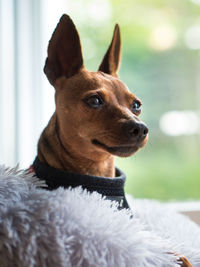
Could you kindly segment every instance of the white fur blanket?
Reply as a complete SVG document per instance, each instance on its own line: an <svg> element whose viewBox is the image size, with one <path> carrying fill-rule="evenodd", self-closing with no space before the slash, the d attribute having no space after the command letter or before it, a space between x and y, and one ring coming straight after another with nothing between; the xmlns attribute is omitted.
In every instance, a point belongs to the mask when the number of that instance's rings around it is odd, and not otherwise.
<svg viewBox="0 0 200 267"><path fill-rule="evenodd" d="M156 202L136 200L133 208L134 218L130 220L130 213L126 210L118 211L116 205L104 199L97 193L90 194L80 188L64 190L62 187L54 191L49 191L37 188L42 184L38 180L14 169L9 170L0 165L0 267L40 267L68 267L72 266L97 267L156 267L163 267L180 266L175 263L175 256L167 252L179 252L187 257L195 267L200 267L200 228L194 223L182 215L177 214Z"/></svg>

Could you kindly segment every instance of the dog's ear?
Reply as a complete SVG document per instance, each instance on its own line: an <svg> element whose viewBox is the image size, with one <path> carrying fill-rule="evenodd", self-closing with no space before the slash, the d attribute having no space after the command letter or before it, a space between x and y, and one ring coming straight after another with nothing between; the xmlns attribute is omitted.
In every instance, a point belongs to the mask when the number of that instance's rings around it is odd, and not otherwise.
<svg viewBox="0 0 200 267"><path fill-rule="evenodd" d="M83 60L82 56L80 40L79 35L73 22L68 15L63 15L60 20L49 42L48 51L48 56L45 63L44 71L48 79L53 86L55 82L59 77L64 76L68 78L79 72L80 69L83 65Z"/></svg>
<svg viewBox="0 0 200 267"><path fill-rule="evenodd" d="M121 56L121 42L119 25L117 24L116 23L115 27L112 40L110 45L107 51L99 68L99 71L101 71L105 73L110 74L117 77L117 72L119 68Z"/></svg>

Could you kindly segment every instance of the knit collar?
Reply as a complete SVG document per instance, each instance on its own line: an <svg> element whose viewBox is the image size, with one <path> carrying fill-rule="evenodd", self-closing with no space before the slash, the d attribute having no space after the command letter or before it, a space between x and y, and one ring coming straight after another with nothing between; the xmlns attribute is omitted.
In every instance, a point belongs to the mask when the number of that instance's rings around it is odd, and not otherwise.
<svg viewBox="0 0 200 267"><path fill-rule="evenodd" d="M37 177L45 181L47 185L49 190L53 190L59 188L57 187L62 187L67 188L71 187L73 188L81 185L83 189L87 189L90 193L96 191L104 196L108 199L119 202L119 209L125 208L129 208L128 204L126 200L124 190L124 186L126 178L125 174L118 168L115 169L115 173L116 177L115 178L111 178L95 176L72 173L67 171L60 170L52 167L44 163L43 163L36 157L33 163L33 168L35 173Z"/></svg>

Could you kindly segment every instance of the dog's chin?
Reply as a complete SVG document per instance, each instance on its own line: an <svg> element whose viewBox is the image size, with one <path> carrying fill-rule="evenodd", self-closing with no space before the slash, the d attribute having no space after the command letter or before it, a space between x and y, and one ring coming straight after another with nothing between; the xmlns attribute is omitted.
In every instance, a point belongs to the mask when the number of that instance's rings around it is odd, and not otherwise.
<svg viewBox="0 0 200 267"><path fill-rule="evenodd" d="M134 145L136 144L130 145L112 146L108 146L101 142L95 139L91 141L95 146L107 152L108 152L113 155L121 157L128 157L137 152L143 145Z"/></svg>

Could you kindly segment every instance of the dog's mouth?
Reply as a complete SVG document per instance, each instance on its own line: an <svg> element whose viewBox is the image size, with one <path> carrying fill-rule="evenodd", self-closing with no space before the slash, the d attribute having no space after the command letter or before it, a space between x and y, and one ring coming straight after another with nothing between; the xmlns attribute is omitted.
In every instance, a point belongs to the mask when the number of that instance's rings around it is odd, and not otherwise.
<svg viewBox="0 0 200 267"><path fill-rule="evenodd" d="M126 157L133 154L134 153L141 147L137 145L128 145L114 146L112 147L108 146L101 142L96 139L93 139L92 142L93 144L102 149L105 150L110 153L114 155L120 156L122 157Z"/></svg>

